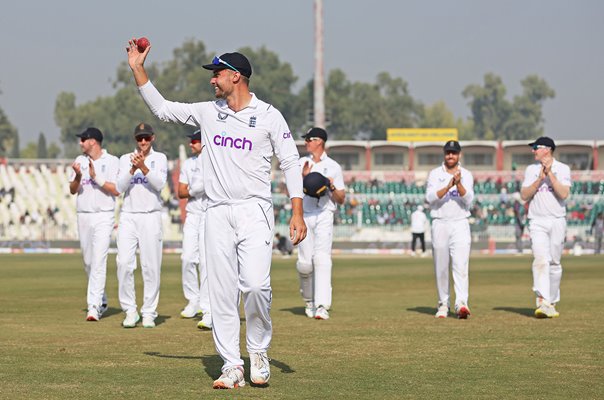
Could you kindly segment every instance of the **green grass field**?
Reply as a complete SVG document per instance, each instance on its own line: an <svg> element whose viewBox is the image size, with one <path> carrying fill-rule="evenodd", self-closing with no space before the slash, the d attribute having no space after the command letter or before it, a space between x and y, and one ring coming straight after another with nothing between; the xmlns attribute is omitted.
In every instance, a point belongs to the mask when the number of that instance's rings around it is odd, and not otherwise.
<svg viewBox="0 0 604 400"><path fill-rule="evenodd" d="M334 301L330 321L318 321L305 318L299 293L294 259L275 259L272 267L274 340L269 354L272 359L272 375L269 387L246 387L232 391L213 391L210 384L220 373L221 360L215 352L211 333L197 330L195 321L180 319L179 312L184 305L180 283L180 262L178 256L164 256L158 326L154 329L122 329L123 315L118 307L115 258L111 257L108 274L109 311L99 323L85 322L85 277L79 255L0 255L0 399L187 399L210 398L300 399L595 399L604 397L604 256L565 257L559 319L539 320L532 317L534 301L531 291L530 257L475 257L471 259L470 304L473 314L468 320L434 320L436 297L431 259L415 259L399 257L339 257L334 260ZM142 298L141 277L137 271L137 295Z"/></svg>

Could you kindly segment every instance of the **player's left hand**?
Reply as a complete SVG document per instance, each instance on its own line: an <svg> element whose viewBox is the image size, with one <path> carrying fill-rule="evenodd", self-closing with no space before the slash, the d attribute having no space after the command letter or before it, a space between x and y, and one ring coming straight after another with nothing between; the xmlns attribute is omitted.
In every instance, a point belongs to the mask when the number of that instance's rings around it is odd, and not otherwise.
<svg viewBox="0 0 604 400"><path fill-rule="evenodd" d="M89 159L89 174L92 180L93 178L93 181L96 177L96 173L94 167L94 165L92 159Z"/></svg>
<svg viewBox="0 0 604 400"><path fill-rule="evenodd" d="M145 157L143 153L139 152L136 152L132 154L131 159L132 166L138 169L142 169L143 166L144 168L144 163Z"/></svg>
<svg viewBox="0 0 604 400"><path fill-rule="evenodd" d="M457 170L454 175L453 180L455 185L459 184L461 181L461 171L459 170Z"/></svg>
<svg viewBox="0 0 604 400"><path fill-rule="evenodd" d="M307 228L304 221L303 216L294 214L290 221L290 239L293 245L297 245L303 240L304 240L307 234Z"/></svg>
<svg viewBox="0 0 604 400"><path fill-rule="evenodd" d="M306 161L302 169L302 173L303 177L306 177L311 171L311 167L309 162L307 161Z"/></svg>

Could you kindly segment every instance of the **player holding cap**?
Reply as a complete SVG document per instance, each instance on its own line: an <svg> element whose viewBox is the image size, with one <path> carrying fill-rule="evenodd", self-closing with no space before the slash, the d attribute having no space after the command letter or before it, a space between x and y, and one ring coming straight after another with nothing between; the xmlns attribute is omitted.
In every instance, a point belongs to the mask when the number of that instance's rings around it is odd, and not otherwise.
<svg viewBox="0 0 604 400"><path fill-rule="evenodd" d="M528 211L529 231L534 259L532 266L533 278L533 290L536 295L536 304L535 317L540 318L551 318L560 316L554 306L560 299L560 284L562 275L561 256L563 250L566 233L566 210L565 201L569 196L571 184L571 177L570 168L565 164L554 159L553 155L556 145L550 137L540 137L530 144L536 163L527 166L521 190L522 199L530 202Z"/></svg>
<svg viewBox="0 0 604 400"><path fill-rule="evenodd" d="M107 308L107 299L105 291L107 258L111 236L114 227L115 197L119 195L115 185L117 178L119 163L117 157L109 154L102 147L103 136L100 130L90 126L84 131L76 135L80 140L80 145L83 155L78 156L72 165L73 172L70 178L70 193L77 196L76 203L78 230L84 263L84 268L88 278L87 299L88 308L87 321L98 321Z"/></svg>
<svg viewBox="0 0 604 400"><path fill-rule="evenodd" d="M120 164L117 187L119 192L125 194L119 219L117 242L117 267L119 298L121 306L126 315L122 324L124 328L134 328L140 319L137 309L134 280L134 271L137 267L136 250L140 249L140 261L144 286L143 303L141 310L144 328L155 328L156 311L159 299L163 236L162 229L161 211L163 202L160 197L160 192L167 182L167 159L165 154L153 150L152 145L155 139L154 131L150 125L141 122L134 130L134 137L137 143L137 149L132 153L123 155L119 160Z"/></svg>
<svg viewBox="0 0 604 400"><path fill-rule="evenodd" d="M192 157L185 160L180 171L178 191L179 198L188 199L186 207L186 219L183 227L182 258L182 281L184 296L189 301L181 313L182 318L193 318L203 312L202 318L197 325L201 329L211 329L212 325L208 285L207 280L207 269L205 261L204 235L205 213L207 206L207 199L203 185L200 155L202 151L201 132L198 130L189 135ZM196 177L200 183L201 187L195 187L192 183Z"/></svg>
<svg viewBox="0 0 604 400"><path fill-rule="evenodd" d="M203 182L208 199L208 208L206 212L205 244L215 345L224 362L221 375L213 384L214 388L233 388L245 385L239 342L240 331L239 298L242 293L245 314L247 347L251 365L250 378L254 384L266 384L270 377L270 367L267 353L272 337L270 271L274 230L274 219L270 181L272 156L276 155L284 174L292 205L292 218L290 224L290 237L295 245L306 237L302 208L302 180L298 152L285 119L273 106L262 101L248 90L252 69L248 59L240 53L227 53L213 59L212 63L202 67L214 71L209 83L214 87L217 100L189 104L166 101L149 80L144 68L144 62L150 47L141 53L131 40L128 49L128 60L141 95L153 113L162 120L199 126L205 146L202 157Z"/></svg>
<svg viewBox="0 0 604 400"><path fill-rule="evenodd" d="M432 245L438 297L438 307L435 318L444 318L448 316L450 302L449 289L449 265L450 259L453 277L455 296L455 312L459 319L466 319L471 314L468 305L469 271L469 261L471 242L470 226L468 220L470 213L470 206L474 198L473 185L474 181L471 173L460 165L461 147L457 141L451 140L444 145L444 161L442 165L432 170L428 177L426 193L426 200L430 205L432 221Z"/></svg>
<svg viewBox="0 0 604 400"><path fill-rule="evenodd" d="M345 189L342 170L339 164L328 156L325 150L327 135L325 130L318 127L313 127L304 136L306 149L310 154L300 159L302 173L305 178L304 219L308 229L308 235L305 241L299 244L297 267L300 283L300 292L305 302L305 312L308 317L323 320L329 319L329 311L332 301L332 287L331 283L332 269L332 262L331 253L332 249L334 214L337 208L337 204L343 204L345 200ZM326 189L318 193L312 193L307 186L311 173L319 173L325 180Z"/></svg>

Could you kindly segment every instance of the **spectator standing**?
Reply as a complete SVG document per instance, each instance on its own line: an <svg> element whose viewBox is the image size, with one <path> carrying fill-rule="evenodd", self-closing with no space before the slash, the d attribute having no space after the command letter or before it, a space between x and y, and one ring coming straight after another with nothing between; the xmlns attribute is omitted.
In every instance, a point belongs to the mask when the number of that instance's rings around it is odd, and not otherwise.
<svg viewBox="0 0 604 400"><path fill-rule="evenodd" d="M412 256L416 256L416 241L419 240L421 246L422 256L425 255L425 231L428 220L424 212L423 206L419 205L416 209L411 215L411 227L412 239L411 246Z"/></svg>

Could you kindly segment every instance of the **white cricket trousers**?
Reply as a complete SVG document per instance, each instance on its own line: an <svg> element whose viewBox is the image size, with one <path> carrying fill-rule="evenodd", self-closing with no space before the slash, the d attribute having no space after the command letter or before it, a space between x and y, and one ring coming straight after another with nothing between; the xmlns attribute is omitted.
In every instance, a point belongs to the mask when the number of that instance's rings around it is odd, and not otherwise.
<svg viewBox="0 0 604 400"><path fill-rule="evenodd" d="M315 307L322 306L329 310L332 303L332 260L331 253L332 249L334 212L328 210L324 210L318 213L304 214L304 220L307 226L307 236L298 246L298 254L297 269L299 274L301 295L306 302L313 302Z"/></svg>
<svg viewBox="0 0 604 400"><path fill-rule="evenodd" d="M93 306L99 308L103 304L107 304L107 299L105 291L106 280L107 260L108 252L115 219L113 210L108 212L84 213L77 213L78 231L84 264L84 268L88 278L87 295L87 303L89 311Z"/></svg>
<svg viewBox="0 0 604 400"><path fill-rule="evenodd" d="M244 366L240 353L240 322L239 309L240 293L242 293L246 324L246 339L248 352L264 352L268 350L272 337L272 325L270 314L272 291L270 284L270 273L274 225L274 217L272 203L262 200L254 199L232 204L224 204L208 208L206 213L205 246L214 340L217 351L224 361L223 370L235 366Z"/></svg>
<svg viewBox="0 0 604 400"><path fill-rule="evenodd" d="M185 297L189 303L197 305L204 314L211 312L207 279L207 271L205 259L204 228L205 230L205 212L201 213L187 213L183 229L182 253L181 257L182 265L182 278L183 292Z"/></svg>
<svg viewBox="0 0 604 400"><path fill-rule="evenodd" d="M120 304L124 312L129 313L137 311L134 277L134 272L137 268L136 255L137 247L140 251L140 260L144 289L141 311L142 316L158 317L156 311L159 299L161 263L162 259L162 228L161 213L158 211L149 213L131 213L121 212L119 221L117 237L117 263L118 293Z"/></svg>
<svg viewBox="0 0 604 400"><path fill-rule="evenodd" d="M469 260L471 244L471 237L468 219L452 220L433 219L432 224L432 246L438 298L439 305L445 305L450 306L449 283L449 267L450 261L452 270L455 296L455 305L458 306L462 303L468 304L469 279Z"/></svg>
<svg viewBox="0 0 604 400"><path fill-rule="evenodd" d="M562 274L561 258L566 234L566 222L565 218L534 218L529 221L529 231L534 259L532 264L533 280L533 290L537 297L542 297L548 302L554 304L560 300L560 286Z"/></svg>

